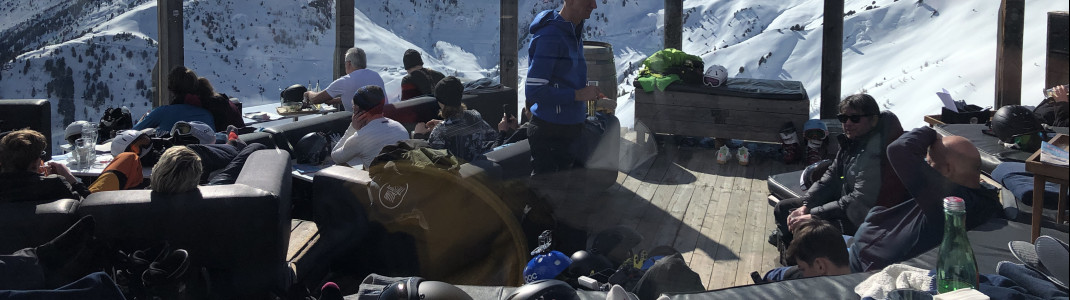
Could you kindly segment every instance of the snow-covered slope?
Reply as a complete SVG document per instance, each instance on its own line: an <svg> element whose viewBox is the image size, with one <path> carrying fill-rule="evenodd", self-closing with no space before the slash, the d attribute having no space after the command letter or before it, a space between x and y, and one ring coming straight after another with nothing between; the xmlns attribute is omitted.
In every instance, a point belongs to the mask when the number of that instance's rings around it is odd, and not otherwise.
<svg viewBox="0 0 1070 300"><path fill-rule="evenodd" d="M53 132L59 135L64 125L79 119L97 120L104 108L126 105L138 116L150 110L151 72L156 60L156 2L144 0L0 1L0 98L50 98L54 104ZM998 4L981 1L931 0L847 0L845 6L842 95L866 91L876 97L884 107L898 114L908 128L922 125L922 115L938 111L939 102L933 93L945 87L957 99L988 107L994 98L995 39ZM330 82L334 41L333 0L222 0L214 1L186 0L185 4L185 63L202 76L211 79L216 89L254 105L276 100L281 88L296 83L325 86ZM701 56L707 65L722 64L734 76L803 81L811 100L811 116L816 116L819 102L822 0L689 0L684 3L684 51ZM498 1L412 0L408 1L355 1L355 43L369 54L369 68L382 74L392 102L399 97L403 52L411 47L422 52L426 66L470 80L498 76ZM643 59L662 48L662 1L603 0L584 28L587 39L612 43L618 78L618 114L624 126L632 126L633 79ZM1046 11L1067 10L1067 1L1044 1L1027 2L1023 67L1023 105L1039 103L1043 81ZM559 8L562 0L520 0L519 7L520 74L523 78L527 65L527 25L540 10Z"/></svg>

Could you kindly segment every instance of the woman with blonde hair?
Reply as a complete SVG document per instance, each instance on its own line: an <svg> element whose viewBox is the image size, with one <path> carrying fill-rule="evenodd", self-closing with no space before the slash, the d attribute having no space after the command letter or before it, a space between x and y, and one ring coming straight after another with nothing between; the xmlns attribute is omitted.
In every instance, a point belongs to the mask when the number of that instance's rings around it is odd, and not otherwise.
<svg viewBox="0 0 1070 300"><path fill-rule="evenodd" d="M150 186L151 190L158 193L171 194L183 193L197 188L203 169L201 159L196 152L185 146L175 146L166 150L161 156L159 160L152 170Z"/></svg>

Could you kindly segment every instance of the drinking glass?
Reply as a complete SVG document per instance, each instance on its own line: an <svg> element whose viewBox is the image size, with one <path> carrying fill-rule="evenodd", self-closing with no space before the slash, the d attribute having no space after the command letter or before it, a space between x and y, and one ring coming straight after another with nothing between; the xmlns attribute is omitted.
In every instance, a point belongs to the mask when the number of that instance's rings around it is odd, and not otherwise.
<svg viewBox="0 0 1070 300"><path fill-rule="evenodd" d="M98 124L90 122L82 126L82 137L87 138L95 145L98 140L98 128L99 130Z"/></svg>
<svg viewBox="0 0 1070 300"><path fill-rule="evenodd" d="M95 143L91 139L84 137L77 139L76 143L79 151L79 160L81 169L87 169L91 168L96 158L95 147Z"/></svg>

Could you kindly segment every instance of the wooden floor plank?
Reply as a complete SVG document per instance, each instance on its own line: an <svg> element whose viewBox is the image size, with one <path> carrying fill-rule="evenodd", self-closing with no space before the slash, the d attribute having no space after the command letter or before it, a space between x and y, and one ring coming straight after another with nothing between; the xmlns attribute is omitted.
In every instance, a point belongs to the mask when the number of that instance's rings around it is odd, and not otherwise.
<svg viewBox="0 0 1070 300"><path fill-rule="evenodd" d="M767 236L764 231L768 216L764 207L768 207L765 190L765 180L760 178L767 175L767 166L756 166L751 169L750 184L746 196L748 204L748 214L744 232L740 263L737 267L735 285L754 283L749 276L750 272L761 271L763 256L763 245L768 245L763 240Z"/></svg>
<svg viewBox="0 0 1070 300"><path fill-rule="evenodd" d="M680 173L683 176L676 178L684 182L676 182L678 185L668 204L663 208L668 214L669 218L664 218L658 226L655 236L656 238L652 244L654 246L659 246L663 245L674 246L679 234L689 229L683 228L684 224L685 215L692 202L693 195L696 191L701 171L705 164L703 160L704 156L700 153L709 152L702 148L689 148L689 155L680 157L687 159L680 163L685 173Z"/></svg>
<svg viewBox="0 0 1070 300"><path fill-rule="evenodd" d="M743 187L748 182L744 175L748 168L736 165L732 185L725 193L729 201L722 229L721 238L717 241L724 246L715 257L714 275L720 277L712 281L710 288L715 289L734 286L736 269L738 264L747 212L746 200L742 200L745 191Z"/></svg>
<svg viewBox="0 0 1070 300"><path fill-rule="evenodd" d="M297 255L299 251L309 246L309 242L313 240L318 234L318 229L315 223L311 221L302 221L291 231L290 240L287 251L287 256L288 261L292 261Z"/></svg>
<svg viewBox="0 0 1070 300"><path fill-rule="evenodd" d="M713 172L712 150L706 149L699 149L692 158L696 166L693 170L695 175L694 190L687 206L680 226L674 237L673 247L681 252L685 261L691 264L701 232L702 222L707 212L713 192L713 186L718 177Z"/></svg>
<svg viewBox="0 0 1070 300"><path fill-rule="evenodd" d="M661 180L669 168L669 166L673 164L672 159L669 155L659 155L655 160L650 170L641 181L636 189L632 191L636 194L626 205L627 210L623 211L621 215L620 225L635 229L639 224L643 211L649 208L649 203L660 184Z"/></svg>
<svg viewBox="0 0 1070 300"><path fill-rule="evenodd" d="M713 164L709 166L708 172L713 178L709 184L702 189L700 200L706 200L706 210L698 218L700 219L694 247L689 262L689 266L700 275L703 285L708 287L712 276L714 261L714 256L720 246L716 241L720 236L720 230L724 219L727 201L720 201L724 197L720 196L724 182L732 180L722 165Z"/></svg>
<svg viewBox="0 0 1070 300"><path fill-rule="evenodd" d="M672 226L671 221L682 217L682 212L678 215L673 215L670 208L677 190L681 187L680 183L687 181L694 176L683 166L691 155L683 155L683 153L672 154L673 162L669 165L665 175L661 178L648 207L642 211L637 229L644 238L638 248L642 250L648 250L660 245L671 243L671 236L667 241L663 241L665 237L660 235L661 226ZM685 149L680 151L690 153Z"/></svg>

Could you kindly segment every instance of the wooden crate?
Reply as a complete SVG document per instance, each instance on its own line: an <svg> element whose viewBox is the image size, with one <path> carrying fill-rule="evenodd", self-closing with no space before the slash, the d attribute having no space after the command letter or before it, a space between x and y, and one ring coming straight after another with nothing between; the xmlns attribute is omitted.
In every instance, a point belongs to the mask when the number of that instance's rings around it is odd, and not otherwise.
<svg viewBox="0 0 1070 300"><path fill-rule="evenodd" d="M665 91L645 92L641 89L636 89L635 118L650 128L651 132L681 135L713 137L780 143L779 131L785 123L791 121L801 133L804 122L809 119L809 101L802 90L801 99L787 100L763 98L757 94L750 96L744 94L726 95L711 94L692 86L685 91L675 90L671 86ZM701 87L712 90L716 88Z"/></svg>

